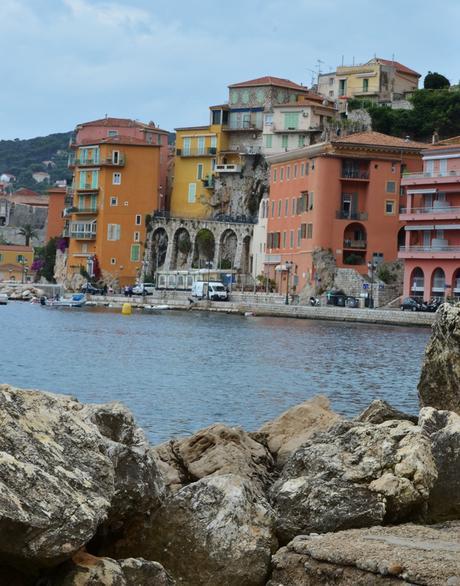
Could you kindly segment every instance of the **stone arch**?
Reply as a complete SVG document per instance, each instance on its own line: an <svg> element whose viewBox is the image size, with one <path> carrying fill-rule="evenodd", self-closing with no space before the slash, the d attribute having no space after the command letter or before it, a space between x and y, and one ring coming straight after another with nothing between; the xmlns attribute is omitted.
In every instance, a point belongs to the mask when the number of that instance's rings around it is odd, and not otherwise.
<svg viewBox="0 0 460 586"><path fill-rule="evenodd" d="M187 268L189 264L189 258L192 252L193 245L190 233L186 228L182 226L175 231L172 238L171 269L180 269Z"/></svg>
<svg viewBox="0 0 460 586"><path fill-rule="evenodd" d="M446 276L443 268L438 267L432 271L430 293L431 297L444 297L445 293Z"/></svg>
<svg viewBox="0 0 460 586"><path fill-rule="evenodd" d="M150 259L152 272L156 272L158 269L162 269L166 268L165 263L167 254L169 238L166 229L161 226L153 231L151 239L151 254Z"/></svg>
<svg viewBox="0 0 460 586"><path fill-rule="evenodd" d="M419 267L415 267L412 271L410 277L410 296L415 297L421 297L423 300L425 297L425 278L424 274L423 269Z"/></svg>
<svg viewBox="0 0 460 586"><path fill-rule="evenodd" d="M235 265L236 254L237 252L238 239L237 235L233 229L227 228L222 233L219 240L219 257L217 260L219 268L226 269L232 269Z"/></svg>
<svg viewBox="0 0 460 586"><path fill-rule="evenodd" d="M459 267L453 271L452 280L452 296L458 299L460 298L460 267Z"/></svg>
<svg viewBox="0 0 460 586"><path fill-rule="evenodd" d="M367 232L365 227L362 223L354 222L349 224L344 228L343 247L343 263L350 265L360 265L365 264L367 247Z"/></svg>
<svg viewBox="0 0 460 586"><path fill-rule="evenodd" d="M247 274L251 272L250 260L251 238L249 235L245 235L242 241L241 265L241 269L244 274Z"/></svg>
<svg viewBox="0 0 460 586"><path fill-rule="evenodd" d="M213 232L207 228L202 228L197 233L195 238L193 255L192 266L194 268L201 268L205 266L205 263L214 261L215 247L215 238Z"/></svg>

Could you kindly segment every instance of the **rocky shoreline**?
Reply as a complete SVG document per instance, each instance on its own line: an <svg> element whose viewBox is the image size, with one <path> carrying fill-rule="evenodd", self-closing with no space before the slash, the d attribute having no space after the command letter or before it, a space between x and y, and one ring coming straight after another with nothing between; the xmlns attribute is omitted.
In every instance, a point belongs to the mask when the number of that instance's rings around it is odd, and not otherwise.
<svg viewBox="0 0 460 586"><path fill-rule="evenodd" d="M0 385L1 424L0 435L0 586L82 586L86 584L112 586L281 586L409 584L454 586L460 584L460 306L444 306L440 309L426 353L418 389L422 407L418 416L404 414L382 401L375 401L355 419L347 420L334 413L323 396L292 408L254 433L217 423L186 438L151 447L130 413L122 404L84 405L72 397Z"/></svg>

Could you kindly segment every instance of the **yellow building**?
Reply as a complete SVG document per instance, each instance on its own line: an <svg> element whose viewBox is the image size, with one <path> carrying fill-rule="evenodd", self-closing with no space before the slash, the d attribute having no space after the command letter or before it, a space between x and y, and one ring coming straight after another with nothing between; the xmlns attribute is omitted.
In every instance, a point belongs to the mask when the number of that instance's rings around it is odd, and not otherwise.
<svg viewBox="0 0 460 586"><path fill-rule="evenodd" d="M0 281L5 281L28 282L31 280L31 268L33 261L34 253L33 248L29 246L0 244Z"/></svg>
<svg viewBox="0 0 460 586"><path fill-rule="evenodd" d="M114 123L105 130L105 138L101 138L97 127L91 125L86 136L84 124L79 127L73 154L69 163L74 169L72 192L72 207L65 209L68 222L66 233L69 237L69 245L67 267L67 280L72 288L79 281L73 277L81 274L81 269L109 284L132 285L141 273L146 233L146 218L160 207L160 153L161 141L152 140L145 133L145 124L136 129L133 125L124 127L118 119L118 126Z"/></svg>

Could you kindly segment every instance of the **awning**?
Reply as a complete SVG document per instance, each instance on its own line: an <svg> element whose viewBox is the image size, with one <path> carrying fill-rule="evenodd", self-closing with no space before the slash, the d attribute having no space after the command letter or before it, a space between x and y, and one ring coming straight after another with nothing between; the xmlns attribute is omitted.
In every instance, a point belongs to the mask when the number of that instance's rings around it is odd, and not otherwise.
<svg viewBox="0 0 460 586"><path fill-rule="evenodd" d="M434 225L406 225L405 228L406 231L417 231L421 230L430 231L436 229Z"/></svg>

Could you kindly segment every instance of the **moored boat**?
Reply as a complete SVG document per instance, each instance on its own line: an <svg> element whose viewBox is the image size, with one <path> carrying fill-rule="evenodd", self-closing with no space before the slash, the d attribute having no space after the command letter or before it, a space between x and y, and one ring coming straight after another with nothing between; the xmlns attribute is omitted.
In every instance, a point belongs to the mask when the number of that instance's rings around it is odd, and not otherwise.
<svg viewBox="0 0 460 586"><path fill-rule="evenodd" d="M7 305L8 301L8 297L7 294L4 293L0 293L0 305Z"/></svg>
<svg viewBox="0 0 460 586"><path fill-rule="evenodd" d="M54 307L61 307L80 308L86 305L87 301L86 296L82 293L76 293L78 294L73 294L70 298L60 297L53 299L41 298L40 302L43 306Z"/></svg>

